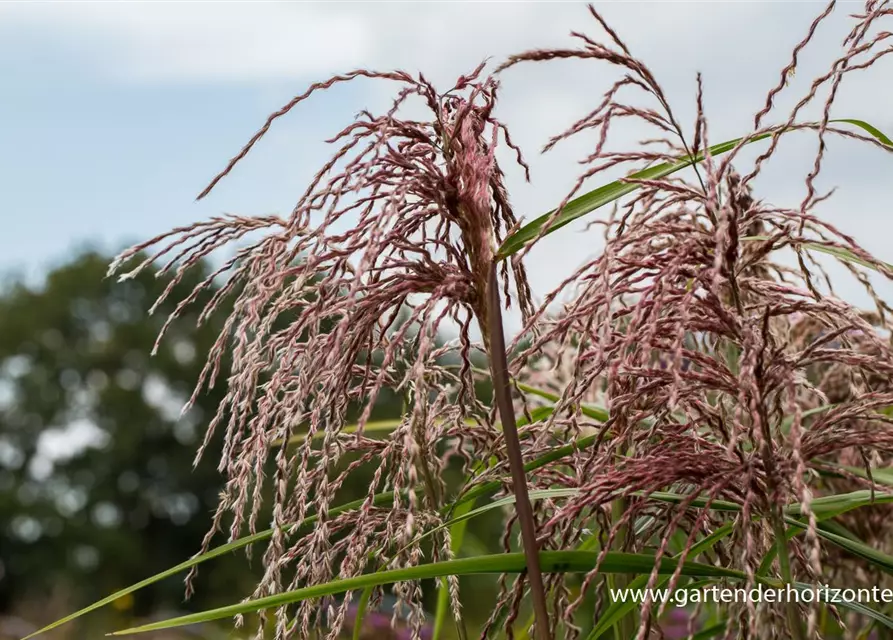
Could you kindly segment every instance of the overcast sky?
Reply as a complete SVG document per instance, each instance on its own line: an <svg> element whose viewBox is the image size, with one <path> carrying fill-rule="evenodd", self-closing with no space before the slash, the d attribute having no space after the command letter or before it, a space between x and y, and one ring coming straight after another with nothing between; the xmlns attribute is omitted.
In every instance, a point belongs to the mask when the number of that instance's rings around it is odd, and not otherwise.
<svg viewBox="0 0 893 640"><path fill-rule="evenodd" d="M342 128L360 108L381 108L394 86L361 81L318 96L278 122L245 162L205 200L196 204L193 198L271 113L311 82L357 67L419 71L443 87L490 56L496 64L510 53L537 47L572 44L568 34L573 28L602 37L581 3L80 3L2 3L0 13L0 270L21 269L36 275L88 242L110 249L221 212L260 214L289 211L308 179L329 153L321 140ZM741 135L822 4L821 2L596 2L636 55L651 66L688 129L692 128L695 72L704 72L711 139L714 143ZM591 145L585 138L540 157L542 143L595 105L615 75L605 65L556 62L515 68L504 75L500 115L509 125L533 165L533 185L525 185L517 172L510 172L511 197L519 214L530 220L558 203L580 170L575 163ZM891 261L890 155L852 142L834 141L820 188L840 187L822 213L861 240L868 249ZM893 58L845 82L834 116L865 119L893 134ZM792 138L759 186L758 196L788 205L798 204L816 143L811 137ZM540 296L568 269L599 249L597 237L579 232L554 235L531 256L534 291ZM783 104L790 104L835 57L857 3L843 3L820 32ZM593 189L609 177L593 180Z"/></svg>

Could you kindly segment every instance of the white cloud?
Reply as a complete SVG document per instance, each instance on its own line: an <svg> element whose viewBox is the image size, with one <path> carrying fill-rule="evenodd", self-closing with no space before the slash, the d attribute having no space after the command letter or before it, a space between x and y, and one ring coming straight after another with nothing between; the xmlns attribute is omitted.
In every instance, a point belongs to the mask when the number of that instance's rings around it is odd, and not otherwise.
<svg viewBox="0 0 893 640"><path fill-rule="evenodd" d="M298 75L328 73L365 55L369 51L371 34L361 14L339 12L324 4L262 3L113 3L64 2L60 3L16 3L0 5L0 12L8 26L17 25L38 34L53 35L55 45L85 58L101 72L124 81L222 81L280 79Z"/></svg>
<svg viewBox="0 0 893 640"><path fill-rule="evenodd" d="M444 70L457 75L487 56L503 56L528 46L557 45L568 42L566 35L572 29L589 30L594 24L581 3L490 2L470 3L405 3L127 2L123 3L55 2L47 3L4 3L0 7L6 27L25 28L36 34L54 36L54 44L89 59L97 68L118 78L138 81L193 80L233 81L293 78L298 75L332 72L357 66L380 65L422 69L436 77ZM672 51L674 63L683 68L694 58L704 61L704 52L720 42L727 53L753 34L746 31L768 14L789 15L790 10L757 3L717 6L694 2L599 3L599 7L642 53ZM778 39L763 41L755 53L770 51ZM762 33L778 28L776 21L762 27Z"/></svg>

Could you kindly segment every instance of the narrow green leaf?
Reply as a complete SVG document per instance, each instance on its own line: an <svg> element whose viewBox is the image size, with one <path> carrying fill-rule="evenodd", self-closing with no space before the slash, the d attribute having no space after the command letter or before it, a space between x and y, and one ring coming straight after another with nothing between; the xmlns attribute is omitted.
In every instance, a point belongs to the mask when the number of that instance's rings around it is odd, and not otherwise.
<svg viewBox="0 0 893 640"><path fill-rule="evenodd" d="M530 411L530 416L532 420L528 420L527 416L523 415L517 418L517 427L522 427L534 422L538 422L547 419L554 412L554 408L551 406L539 406L541 407L536 407Z"/></svg>
<svg viewBox="0 0 893 640"><path fill-rule="evenodd" d="M888 468L871 469L871 477L876 484L881 485L889 486L893 487L893 467L886 467ZM864 467L840 466L840 468L856 476L868 479L868 474Z"/></svg>
<svg viewBox="0 0 893 640"><path fill-rule="evenodd" d="M599 536L594 533L591 533L574 548L578 551L589 551L598 550L601 546ZM526 621L515 633L517 640L529 640L529 631L533 628L535 621L535 617L532 613Z"/></svg>
<svg viewBox="0 0 893 640"><path fill-rule="evenodd" d="M599 618L598 622L585 640L596 640L613 627L621 619L641 607L641 603L631 599L613 602ZM725 525L693 546L688 555L694 557L712 547L718 542L732 533L734 526L730 523ZM648 585L649 575L640 575L627 586L631 590L643 589ZM659 589L669 582L669 576L659 580L655 585L655 589ZM678 560L679 556L673 559Z"/></svg>
<svg viewBox="0 0 893 640"><path fill-rule="evenodd" d="M358 602L358 606L354 622L354 626L352 636L352 640L360 640L363 632L363 626L368 605L370 599L374 588L370 586L364 589Z"/></svg>
<svg viewBox="0 0 893 640"><path fill-rule="evenodd" d="M114 632L110 635L119 636L177 627L230 617L276 607L309 599L398 582L429 579L452 575L519 573L526 570L526 561L523 553L509 553L460 559L368 574L303 588L258 599ZM590 572L597 562L599 552L549 551L539 553L542 568L546 573ZM603 573L649 573L654 567L655 555L608 552L602 562L601 569ZM681 574L687 576L724 578L740 580L746 577L741 571L692 562L682 564ZM673 573L677 568L677 563L671 559L664 559L658 564L660 574ZM767 584L777 584L773 580Z"/></svg>
<svg viewBox="0 0 893 640"><path fill-rule="evenodd" d="M555 403L560 400L560 396L551 392L521 382L513 379L511 383L524 393L542 398L550 402ZM609 419L609 412L604 408L596 405L584 404L579 407L582 414L592 419L603 423ZM483 376L489 377L490 373L486 369L474 368L474 372Z"/></svg>
<svg viewBox="0 0 893 640"><path fill-rule="evenodd" d="M363 433L386 433L395 430L403 423L402 419L389 419L391 420L371 421L365 424ZM288 439L288 445L291 446L297 445L305 441L307 437L307 433L300 433L293 436ZM339 433L346 434L350 434L357 433L359 429L359 424L352 424L344 426ZM317 440L322 439L325 435L325 431L318 431L314 433L312 440ZM273 446L281 445L282 440L273 441ZM476 423L466 419L466 424L472 426Z"/></svg>
<svg viewBox="0 0 893 640"><path fill-rule="evenodd" d="M472 510L459 514L457 509L453 518L421 534L412 542L408 546L415 544L444 528L465 522L489 511L514 504L515 496L509 495ZM531 501L571 497L581 494L581 490L577 488L557 488L531 491L529 497ZM658 501L678 504L690 499L687 495L668 492L652 492L647 495L643 492L632 492L631 496L645 497ZM741 506L728 501L714 500L710 504L711 510L736 512L741 510ZM697 498L690 501L690 508L701 508L707 505L707 498ZM468 503L463 501L456 504L460 506ZM799 507L799 505L794 505L790 508Z"/></svg>
<svg viewBox="0 0 893 640"><path fill-rule="evenodd" d="M438 581L438 599L432 640L439 640L445 622L450 609L450 597L448 581L444 578ZM464 538L465 531L467 527L467 518L454 523L449 526L451 549L453 557L458 557ZM454 512L459 518L470 511L475 503L471 501L459 506Z"/></svg>
<svg viewBox="0 0 893 640"><path fill-rule="evenodd" d="M868 545L852 536L848 536L834 531L827 527L820 522L816 530L816 535L853 555L869 562L888 574L893 575L893 557ZM790 525L785 534L788 539L792 538L808 529L808 524L790 517L785 517L785 521ZM757 574L761 576L767 575L775 556L775 548L770 548L760 565Z"/></svg>
<svg viewBox="0 0 893 640"><path fill-rule="evenodd" d="M727 623L723 621L710 626L694 634L691 638L691 640L707 640L718 636L725 632Z"/></svg>
<svg viewBox="0 0 893 640"><path fill-rule="evenodd" d="M236 550L257 542L265 540L272 536L272 530L267 530L217 547L168 569L118 591L90 605L52 623L26 636L21 640L28 640L65 624L73 620L113 602L122 597L159 581L177 574L203 562Z"/></svg>
<svg viewBox="0 0 893 640"><path fill-rule="evenodd" d="M817 531L817 535L854 555L863 559L879 568L888 574L893 575L893 557L874 548L864 543L850 539L820 528ZM805 530L808 526L795 520L797 526Z"/></svg>
<svg viewBox="0 0 893 640"><path fill-rule="evenodd" d="M836 404L830 404L828 405L823 405L819 407L803 411L801 418L806 418L823 413L836 407ZM794 421L794 416L788 416L782 421L781 428L782 432L788 433Z"/></svg>
<svg viewBox="0 0 893 640"><path fill-rule="evenodd" d="M851 510L877 503L893 503L893 494L881 494L877 493L873 496L869 490L861 490L849 493L816 498L811 506L818 522L817 535L827 541L875 564L886 571L893 567L893 558L875 550L852 536L835 529L834 525L828 526L824 521ZM793 504L786 507L786 521L790 526L786 532L786 538L790 539L807 530L808 524L792 517L801 513L801 505ZM757 574L766 576L776 556L776 549L773 545L761 561Z"/></svg>
<svg viewBox="0 0 893 640"><path fill-rule="evenodd" d="M888 494L876 492L873 493L869 490L859 490L853 492L820 497L813 500L810 505L810 509L816 516L818 520L822 520L834 517L851 510L874 504L887 504L893 502L893 494ZM786 512L790 515L801 515L801 504L793 504L786 507Z"/></svg>
<svg viewBox="0 0 893 640"><path fill-rule="evenodd" d="M575 440L570 444L557 447L537 458L525 464L525 472L533 471L577 452L586 449L598 440L597 434ZM453 504L453 508L468 501L492 494L499 490L503 486L500 481L494 480L474 487L458 498Z"/></svg>
<svg viewBox="0 0 893 640"><path fill-rule="evenodd" d="M843 248L826 246L816 243L806 243L801 245L808 249L828 254L845 261L851 262L872 269L876 271L880 271L877 264L870 262L859 257L853 252ZM893 270L893 265L883 262L879 262L888 270Z"/></svg>
<svg viewBox="0 0 893 640"><path fill-rule="evenodd" d="M825 520L818 523L819 528L849 539L859 542L862 542L855 534L841 524L832 520Z"/></svg>
<svg viewBox="0 0 893 640"><path fill-rule="evenodd" d="M548 452L525 464L525 471L529 472L545 466L550 463L561 459L576 452L584 450L596 442L598 438L596 434L577 439L568 444L553 448ZM461 500L464 501L469 499L473 496L486 495L498 490L503 484L499 481L493 481L478 486L467 493Z"/></svg>
<svg viewBox="0 0 893 640"><path fill-rule="evenodd" d="M800 242L795 244L803 249L824 253L832 256L840 260L853 263L880 272L878 264L873 263L861 258L851 251L845 248L828 246L819 243L811 242ZM740 239L743 241L751 242L758 241L766 241L772 239L768 236L747 236ZM893 271L893 265L883 262L878 262L887 269Z"/></svg>
<svg viewBox="0 0 893 640"><path fill-rule="evenodd" d="M893 493L889 494L876 492L872 494L871 490L858 490L853 492L824 496L814 499L811 503L811 509L819 521L839 515L848 511L873 504L884 504L893 502ZM647 497L664 502L679 503L690 499L689 495L669 492L650 492ZM720 511L741 511L741 505L729 501L715 500L710 503L710 509ZM789 515L800 515L802 508L801 503L793 503L785 506L784 512ZM701 508L707 506L707 498L698 497L690 502L691 508ZM636 492L631 495L647 495L641 492Z"/></svg>
<svg viewBox="0 0 893 640"><path fill-rule="evenodd" d="M406 545L406 547L412 546L443 529L467 522L467 521L492 510L511 505L515 503L516 499L515 495L509 495L472 510L457 514L452 519L422 533L411 542ZM574 496L580 494L580 489L572 488L558 489L534 490L529 492L529 498L531 502L539 500ZM464 502L460 507L469 504Z"/></svg>
<svg viewBox="0 0 893 640"><path fill-rule="evenodd" d="M581 413L587 417L600 422L606 422L609 418L609 413L605 408L589 404L583 404L579 407ZM516 386L523 392L540 397L554 403L560 401L560 396L544 390L519 382L515 382Z"/></svg>
<svg viewBox="0 0 893 640"><path fill-rule="evenodd" d="M170 577L216 557L229 553L255 543L269 539L273 533L273 529L269 529L217 547L194 557L177 565L118 591L92 604L46 626L26 636L23 640L27 640L63 625L75 619L111 603L120 598L166 578ZM361 507L365 499L359 499L342 505L331 510L329 515L335 515ZM385 504L393 500L394 492L385 492L374 497L373 502L377 505ZM299 528L300 531L307 531L316 521L316 516L309 516Z"/></svg>
<svg viewBox="0 0 893 640"><path fill-rule="evenodd" d="M640 184L618 180L589 192L568 202L547 232L552 233L573 221L638 189ZM504 241L497 254L498 259L504 259L520 250L529 242L535 239L555 212L552 210L540 216L520 229ZM626 180L657 180L704 160L704 154L697 154L694 159L687 157L674 162L664 163L630 174ZM710 153L714 156L731 151L742 139L738 138L710 147ZM770 137L772 133L763 133L749 142L756 142Z"/></svg>
<svg viewBox="0 0 893 640"><path fill-rule="evenodd" d="M402 424L402 420L398 419L391 420L371 421L366 423L364 427L364 432L375 433L392 431ZM293 446L301 443L305 441L307 437L307 433L300 433L293 436L288 439L288 445ZM358 430L358 424L345 425L341 430L341 433L346 434L356 433ZM313 440L323 439L325 432L320 430L313 434ZM273 444L281 443L281 440Z"/></svg>
<svg viewBox="0 0 893 640"><path fill-rule="evenodd" d="M702 508L708 505L708 499L705 497L699 497L692 500L689 495L670 492L662 492L657 491L646 494L640 492L636 492L631 495L644 496L659 501L680 504L690 499L690 508ZM710 509L718 511L732 511L736 512L741 510L741 505L729 501L721 500L714 500L710 502Z"/></svg>
<svg viewBox="0 0 893 640"><path fill-rule="evenodd" d="M573 221L638 189L640 184L617 180L569 201L546 233L550 234ZM512 255L536 238L554 213L554 209L522 227L504 241L497 254L498 259L504 259ZM704 160L704 154L698 154L694 157L686 156L674 162L663 163L629 175L623 180L657 180ZM861 120L853 119L834 119L832 123L845 123L861 128L884 144L893 147L890 139L873 126ZM717 156L733 150L743 138L738 138L709 147L711 156ZM746 143L749 144L769 138L775 130L751 137Z"/></svg>
<svg viewBox="0 0 893 640"><path fill-rule="evenodd" d="M893 629L893 619L883 613L856 601L848 601L841 599L835 599L833 603L840 607L849 609L867 617L889 628ZM800 591L811 591L815 592L817 588L815 586L803 583L793 583L792 586Z"/></svg>
<svg viewBox="0 0 893 640"><path fill-rule="evenodd" d="M871 500L870 491L860 490L854 492L821 497L812 501L817 514L831 511L835 515L870 504ZM595 435L578 440L575 444L562 446L525 465L525 470L530 471L569 454L576 450L583 449L594 441ZM707 503L707 497L699 497L692 500L685 494L658 491L647 494L650 499L678 504L690 500L690 508L704 508ZM457 500L455 506L468 501L496 491L502 486L500 482L495 481L480 485ZM536 495L540 498L559 497L568 497L579 492L579 489L554 489L531 492L531 496ZM741 505L726 500L712 500L710 510L737 512L741 510ZM513 498L509 496L479 508L463 517L465 519L494 508L511 504ZM802 506L797 502L785 507L785 513L798 515ZM893 499L893 494L875 493L875 499L886 502ZM635 492L631 495L642 497L646 495L642 492ZM443 526L449 525L452 521Z"/></svg>
<svg viewBox="0 0 893 640"><path fill-rule="evenodd" d="M893 141L878 129L865 121L857 119L837 119L830 122L848 123L861 128L877 139L883 144L890 147L893 147Z"/></svg>

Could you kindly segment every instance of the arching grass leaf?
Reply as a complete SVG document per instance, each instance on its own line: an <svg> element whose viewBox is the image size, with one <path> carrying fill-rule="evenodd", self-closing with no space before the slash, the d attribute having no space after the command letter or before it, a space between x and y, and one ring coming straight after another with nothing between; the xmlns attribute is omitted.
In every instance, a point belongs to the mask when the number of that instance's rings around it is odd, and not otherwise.
<svg viewBox="0 0 893 640"><path fill-rule="evenodd" d="M450 600L449 585L446 578L441 578L438 582L438 595L433 634L432 640L439 640L441 634L450 610ZM458 520L449 526L451 550L454 557L458 557L464 538L465 531L468 523L468 519L459 519L473 509L474 501L463 503L455 512Z"/></svg>
<svg viewBox="0 0 893 640"><path fill-rule="evenodd" d="M352 636L352 640L361 640L366 613L368 608L368 604L371 598L373 591L373 587L367 587L363 591L359 600L354 622L354 626Z"/></svg>
<svg viewBox="0 0 893 640"><path fill-rule="evenodd" d="M593 211L637 190L640 184L627 182L626 180L658 180L704 160L704 154L698 154L693 157L687 156L674 162L663 163L631 174L623 180L619 180L595 189L568 202L549 228L547 235ZM497 254L498 259L504 259L512 255L536 238L554 213L553 210L540 216L522 227L504 241ZM878 129L864 121L856 119L834 119L832 123L846 123L860 128L883 144L893 148L893 142ZM734 149L743 138L738 138L709 147L711 156L718 156ZM750 138L746 144L751 144L769 138L774 132L770 131Z"/></svg>
<svg viewBox="0 0 893 640"><path fill-rule="evenodd" d="M127 635L196 624L277 607L309 599L404 581L429 579L452 575L519 573L526 570L526 560L523 553L508 553L460 559L362 575L353 578L337 580L275 595L122 630L109 634L115 636ZM540 552L540 561L543 571L548 573L589 572L595 566L599 554L595 552L563 551ZM600 566L603 573L643 573L651 571L655 563L655 555L608 552ZM681 574L687 576L725 578L736 580L746 578L742 571L687 561L682 565ZM659 573L669 574L677 570L677 562L666 557L659 564ZM766 581L767 584L776 585L775 581Z"/></svg>
<svg viewBox="0 0 893 640"><path fill-rule="evenodd" d="M865 267L880 272L878 264L870 262L858 256L850 250L840 247L827 246L819 243L811 242L801 242L795 244L803 249L824 253L833 256L838 259ZM770 236L747 236L740 239L743 241L749 242L764 241L770 240ZM883 262L879 264L883 266L889 271L893 271L893 265Z"/></svg>
<svg viewBox="0 0 893 640"><path fill-rule="evenodd" d="M118 591L96 602L50 624L26 636L23 640L28 640L63 625L113 602L118 599L164 579L175 575L207 561L253 544L269 539L273 533L273 529L268 529L214 548L205 553L199 554L177 565ZM366 499L359 499L339 506L330 510L328 514L333 515L360 508ZM374 496L375 505L382 505L391 502L394 496L393 492L386 492ZM298 530L307 531L316 523L316 516L309 516Z"/></svg>
<svg viewBox="0 0 893 640"><path fill-rule="evenodd" d="M641 603L631 599L613 602L599 618L597 623L585 640L595 640L611 629L624 617L631 614L641 607ZM730 523L725 525L693 546L689 553L689 557L695 557L732 533L734 526ZM628 588L635 590L646 588L649 579L649 575L641 575L631 582ZM655 585L655 589L660 589L669 582L669 577L659 579Z"/></svg>
<svg viewBox="0 0 893 640"><path fill-rule="evenodd" d="M893 629L893 619L881 612L857 601L850 601L839 598L834 600L834 604L839 607L848 609L865 616L889 628ZM808 591L816 592L817 588L813 585L798 582L791 585L801 592Z"/></svg>

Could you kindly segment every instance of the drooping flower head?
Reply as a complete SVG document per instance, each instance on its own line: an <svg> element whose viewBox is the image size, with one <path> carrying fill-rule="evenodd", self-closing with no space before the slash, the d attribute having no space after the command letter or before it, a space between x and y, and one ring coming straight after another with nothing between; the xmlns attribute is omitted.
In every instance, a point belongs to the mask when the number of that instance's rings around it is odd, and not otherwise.
<svg viewBox="0 0 893 640"><path fill-rule="evenodd" d="M893 447L893 424L881 410L893 403L890 309L872 287L869 272L893 279L893 270L814 211L831 194L819 194L815 185L830 134L859 140L890 152L893 148L873 136L833 121L831 111L841 80L892 52L878 23L892 13L888 3L869 2L844 43L844 52L777 126L763 124L819 24L832 12L834 2L813 23L752 123L754 128L723 157L711 151L701 83L698 77L697 116L690 135L679 121L655 77L593 8L589 8L608 43L574 32L580 48L533 51L511 57L502 70L524 63L576 58L606 62L623 73L594 110L548 143L547 150L569 137L594 132L595 147L574 190L543 224L531 245L552 230L586 181L615 166L677 164L681 158L704 156L684 179L654 170L624 180L636 190L622 209L595 221L604 229L605 249L546 296L518 340L514 372L524 379L549 379L559 398L544 418L529 425L525 446L530 458L568 439L597 434L595 444L530 476L540 489L562 486L579 490L570 499L539 502L539 538L546 547L563 550L580 543L591 529L601 534L601 549L654 550L662 558L677 531L688 537L683 558L698 538L716 531L718 521L710 511L692 509L695 498L731 500L742 509L734 533L725 544L752 581L762 558L776 547L781 508L794 503L810 522L806 535L791 541L792 574L818 580L822 555L810 502L824 488L817 471L843 451L890 451ZM777 207L754 198L751 186L784 135L817 137L816 159L805 180L806 194L799 203ZM873 321L834 290L819 255L833 255L865 288L876 305ZM786 624L766 622L782 609L762 606L758 617L751 604L741 604L728 634L763 638L773 629L786 638ZM560 576L553 577L556 616L561 614L571 637L576 631L574 613L598 575L598 566L588 575L574 602ZM635 119L654 133L640 151L611 150L611 128L619 119ZM747 143L768 139L764 150L743 177L735 168ZM818 122L800 121L799 114L823 89L826 99ZM670 506L648 496L667 489L690 497ZM516 613L523 587L519 580L500 604ZM602 401L610 417L601 425L585 407L594 401ZM832 371L846 391L830 402L826 390ZM646 638L651 628L650 602L645 603L638 639ZM808 321L821 330L806 338L798 328ZM572 299L559 309L555 304L568 289ZM816 618L811 614L809 634L814 634ZM656 585L656 567L648 585Z"/></svg>
<svg viewBox="0 0 893 640"><path fill-rule="evenodd" d="M176 277L209 253L252 232L263 232L262 238L241 249L206 281L225 276L228 280L202 313L204 318L231 296L233 309L194 392L226 375L228 394L205 434L205 445L221 429L225 443L220 465L228 480L207 543L231 513L230 538L256 531L268 459L275 458L273 526L277 528L264 559L266 574L257 593L358 574L377 553L383 563L388 549L405 547L417 526L436 516L441 486L438 444L447 439L463 443L454 449L470 460L474 448L491 449L495 438L488 409L474 398L471 362L473 320L478 319L486 344L486 289L494 250L517 221L507 198L496 147L507 144L526 173L527 168L504 127L494 116L498 85L480 66L442 94L420 75L357 71L317 84L271 116L263 127L199 197L203 197L243 158L274 122L316 91L361 77L393 82L399 89L390 109L378 116L366 111L331 139L333 157L320 169L288 217L225 217L177 229L125 251L110 268L115 273L138 251L161 247L126 277L169 254L173 256L161 271L177 268ZM329 518L327 508L352 469L372 459L378 464L367 503L359 514ZM402 424L384 440L367 437L363 431L384 388L405 398L408 408ZM529 315L530 301L524 269L518 264L501 270L505 295ZM311 535L292 542L284 526L303 522L312 508L318 519ZM438 346L437 335L448 321L460 328L458 345ZM410 100L419 101L429 115L427 120L409 120L400 114ZM396 493L389 509L375 508L371 496L387 489ZM438 366L449 351L458 351L464 365L457 371ZM410 544L393 562L418 562L420 549ZM302 606L299 627L309 628L313 608ZM279 635L291 633L288 613L279 615ZM221 355L232 351L232 371L220 372ZM348 453L355 459L345 472L333 473ZM305 437L296 449L287 443L298 432ZM418 586L402 595L418 604ZM424 505L419 505L414 489L423 483ZM356 415L356 429L344 430L351 415ZM467 422L476 421L482 428L468 429ZM180 305L190 304L201 287Z"/></svg>

